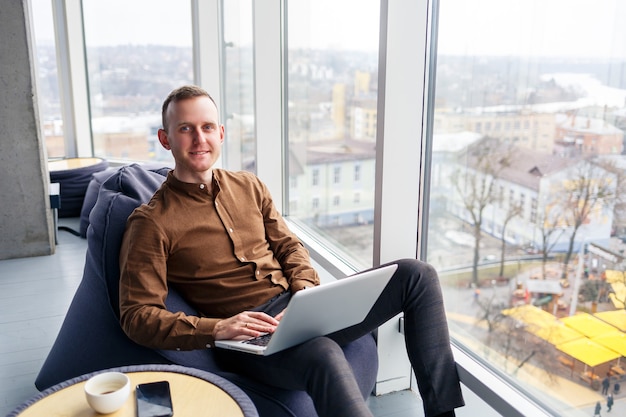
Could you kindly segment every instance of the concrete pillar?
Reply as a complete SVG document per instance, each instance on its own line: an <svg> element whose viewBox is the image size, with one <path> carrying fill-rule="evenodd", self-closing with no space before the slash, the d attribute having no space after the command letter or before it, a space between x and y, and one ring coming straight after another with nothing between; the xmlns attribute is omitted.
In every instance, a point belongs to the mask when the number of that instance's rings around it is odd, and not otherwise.
<svg viewBox="0 0 626 417"><path fill-rule="evenodd" d="M44 144L40 129L38 110L36 103L34 47L34 37L30 22L29 0L9 0L2 2L0 9L0 89L0 259L47 255L54 252L54 235L52 215L49 207L48 188L48 176Z"/></svg>

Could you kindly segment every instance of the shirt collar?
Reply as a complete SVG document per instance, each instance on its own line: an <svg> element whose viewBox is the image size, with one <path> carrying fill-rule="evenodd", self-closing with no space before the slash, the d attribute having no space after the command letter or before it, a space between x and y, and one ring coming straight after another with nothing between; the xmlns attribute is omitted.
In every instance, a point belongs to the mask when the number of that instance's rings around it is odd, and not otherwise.
<svg viewBox="0 0 626 417"><path fill-rule="evenodd" d="M167 175L166 182L173 188L180 191L190 194L195 194L197 193L206 194L208 188L206 183L189 183L181 181L175 177L172 170L170 170ZM220 188L219 181L219 175L218 170L213 169L213 178L214 188L215 192L212 194L217 194L217 190L221 189Z"/></svg>

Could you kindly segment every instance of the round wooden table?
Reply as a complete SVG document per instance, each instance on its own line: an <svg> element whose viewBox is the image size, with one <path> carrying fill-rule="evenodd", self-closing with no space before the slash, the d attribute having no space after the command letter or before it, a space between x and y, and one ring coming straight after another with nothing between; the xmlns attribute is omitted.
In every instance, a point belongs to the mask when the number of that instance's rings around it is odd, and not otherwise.
<svg viewBox="0 0 626 417"><path fill-rule="evenodd" d="M94 173L106 170L109 166L108 161L100 158L95 158L71 158L56 160L52 160L48 162L49 177L51 183L59 183L60 187L60 205L58 209L58 215L60 218L73 217L78 217L81 211L86 191Z"/></svg>
<svg viewBox="0 0 626 417"><path fill-rule="evenodd" d="M259 417L256 409L247 395L232 383L214 374L176 365L140 365L110 369L106 371L117 371L126 373L131 379L131 394L122 408L116 412L106 415L112 417L136 417L135 388L137 384L165 380L169 380L174 414L177 417ZM6 417L89 417L102 416L89 407L84 392L84 385L90 377L101 372L94 372L59 384L41 393L11 413Z"/></svg>
<svg viewBox="0 0 626 417"><path fill-rule="evenodd" d="M80 158L75 158L55 159L48 161L48 167L49 171L53 172L58 171L65 171L67 170L88 167L100 164L105 161L103 159L94 157L82 157Z"/></svg>

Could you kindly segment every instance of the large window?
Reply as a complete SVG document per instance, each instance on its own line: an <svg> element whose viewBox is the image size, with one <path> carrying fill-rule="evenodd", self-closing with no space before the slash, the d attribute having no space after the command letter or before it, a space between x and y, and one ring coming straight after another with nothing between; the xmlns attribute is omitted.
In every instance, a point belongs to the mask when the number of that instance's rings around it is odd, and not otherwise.
<svg viewBox="0 0 626 417"><path fill-rule="evenodd" d="M65 143L63 133L62 112L59 92L58 71L56 55L56 46L51 2L47 0L32 0L32 14L36 48L38 102L40 111L40 117L48 158L60 158L66 156Z"/></svg>
<svg viewBox="0 0 626 417"><path fill-rule="evenodd" d="M626 221L620 198L626 164L623 145L626 126L626 34L621 17L626 14L626 5L618 1L445 1L440 2L430 201L428 260L440 270L451 328L456 340L562 415L587 415L588 398L593 398L607 373L617 382L626 345L612 342L609 334L623 337L624 326L607 326L612 313L624 310L624 245L616 236L624 234ZM594 323L592 332L582 325L582 320ZM604 336L594 329L608 329ZM584 395L572 395L573 387Z"/></svg>
<svg viewBox="0 0 626 417"><path fill-rule="evenodd" d="M254 74L253 65L254 54L253 45L252 0L223 0L224 28L224 77L225 101L224 105L226 138L223 156L227 168L235 170L239 169L256 172L256 155Z"/></svg>
<svg viewBox="0 0 626 417"><path fill-rule="evenodd" d="M161 104L169 92L180 85L193 83L194 78L192 52L192 27L190 3L173 0L139 0L133 1L113 0L105 2L85 0L83 4L84 26L88 71L89 95L94 155L110 159L151 160L170 161L170 154L159 145L156 130L161 127Z"/></svg>
<svg viewBox="0 0 626 417"><path fill-rule="evenodd" d="M288 53L287 59L289 167L289 214L313 229L359 265L368 266L372 265L372 250L374 206L375 155L377 97L378 35L380 2L375 0L355 0L351 1L304 1L288 3L287 35Z"/></svg>

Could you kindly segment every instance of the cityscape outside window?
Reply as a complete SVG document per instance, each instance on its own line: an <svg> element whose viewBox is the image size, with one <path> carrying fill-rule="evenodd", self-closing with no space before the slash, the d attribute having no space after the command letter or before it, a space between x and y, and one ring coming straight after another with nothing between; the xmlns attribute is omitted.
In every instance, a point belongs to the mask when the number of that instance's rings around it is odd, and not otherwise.
<svg viewBox="0 0 626 417"><path fill-rule="evenodd" d="M623 379L626 323L612 320L615 314L623 316L626 298L624 252L626 248L620 236L626 235L624 203L626 104L626 33L619 17L626 14L626 5L616 1L456 1L440 1L433 138L432 170L441 174L431 179L427 258L440 272L453 337L494 368L562 415L587 415L581 410L600 399L599 386L607 374L614 383ZM582 325L582 319L592 324L594 331ZM603 336L594 329L605 329Z"/></svg>
<svg viewBox="0 0 626 417"><path fill-rule="evenodd" d="M180 85L194 83L192 51L191 13L190 3L173 0L137 0L130 2L122 0L105 1L82 1L83 10L92 134L94 156L110 159L165 161L171 162L171 155L160 146L156 132L161 126L161 104L169 92ZM175 30L169 30L173 22L178 22ZM137 16L140 16L143 23L138 25Z"/></svg>
<svg viewBox="0 0 626 417"><path fill-rule="evenodd" d="M62 113L59 97L58 69L56 55L56 46L53 21L52 6L51 2L46 0L32 0L32 15L36 53L38 102L40 111L41 129L45 143L48 158L61 158L66 156L65 143L63 134Z"/></svg>
<svg viewBox="0 0 626 417"><path fill-rule="evenodd" d="M431 160L427 260L440 271L453 338L495 370L562 415L579 415L598 391L599 383L607 374L618 383L625 373L620 358L626 351L623 341L624 321L616 322L611 314L624 314L626 274L624 260L626 221L624 206L624 132L626 125L626 37L616 16L623 16L626 11L617 1L576 1L577 13L562 20L562 9L574 7L571 3L440 1L435 94L433 135ZM290 212L366 265L372 260L371 217L361 208L371 202L365 190L363 202L350 207L348 198L332 205L337 159L346 165L359 158L355 144L347 141L374 141L375 127L364 124L366 111L376 115L375 94L363 98L359 93L374 91L373 83L364 81L369 71L373 81L376 70L354 64L341 68L342 59L331 48L299 50L289 45L289 140L291 152L299 152L301 172L290 171L290 175L313 175L316 207L299 206L300 213ZM613 339L605 335L596 340L577 324L578 316L606 322L613 320ZM289 15L289 36L315 26ZM364 172L374 172L373 153L362 158ZM580 355L576 349L582 343L593 346ZM343 57L357 50L346 46ZM357 184L343 185L355 193ZM571 396L573 388L582 395ZM333 46L342 43L338 35Z"/></svg>
<svg viewBox="0 0 626 417"><path fill-rule="evenodd" d="M345 254L355 264L367 267L372 265L372 253L374 206L375 157L378 61L378 35L380 2L376 0L353 0L340 2L324 1L289 2L287 23L288 56L287 60L289 176L297 178L299 187L289 189L290 201L298 200L297 209L289 212L290 218L300 220ZM350 30L336 31L345 27L346 22L350 22ZM354 172L354 175L342 175L342 172ZM358 192L359 199L352 197Z"/></svg>
<svg viewBox="0 0 626 417"><path fill-rule="evenodd" d="M233 170L245 170L256 173L256 152L254 76L253 63L254 58L252 28L252 0L223 0L224 30L224 42L225 50L224 57L225 101L222 106L225 120L224 122L227 136L223 150L224 165Z"/></svg>

